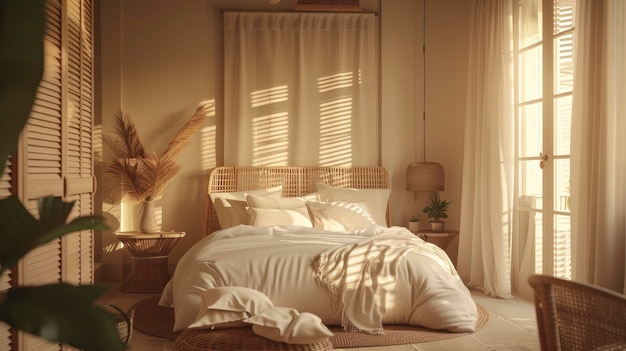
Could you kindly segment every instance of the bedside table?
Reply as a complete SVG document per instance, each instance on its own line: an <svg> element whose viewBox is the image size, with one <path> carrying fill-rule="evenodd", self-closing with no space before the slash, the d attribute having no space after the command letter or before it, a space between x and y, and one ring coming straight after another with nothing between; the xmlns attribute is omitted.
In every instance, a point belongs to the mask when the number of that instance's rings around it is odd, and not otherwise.
<svg viewBox="0 0 626 351"><path fill-rule="evenodd" d="M185 236L185 232L167 232L145 233L133 231L135 232L115 232L115 236L122 242L131 255L131 269L120 288L121 291L143 293L162 292L170 277L168 266L168 255L175 245Z"/></svg>
<svg viewBox="0 0 626 351"><path fill-rule="evenodd" d="M455 236L459 235L459 230L445 230L441 232L435 232L431 230L418 230L415 234L421 238L428 242L432 242L444 250L446 250L448 246Z"/></svg>

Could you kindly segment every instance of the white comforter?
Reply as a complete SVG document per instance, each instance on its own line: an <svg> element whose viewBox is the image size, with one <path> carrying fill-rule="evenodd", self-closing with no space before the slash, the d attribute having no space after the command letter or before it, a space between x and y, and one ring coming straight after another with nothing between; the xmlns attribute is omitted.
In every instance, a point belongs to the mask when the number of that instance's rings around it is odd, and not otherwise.
<svg viewBox="0 0 626 351"><path fill-rule="evenodd" d="M435 245L423 241L403 227L374 227L346 232L331 232L312 228L289 226L259 227L241 225L216 232L196 243L181 259L172 278L164 290L160 300L160 305L175 307L175 330L182 330L189 326L203 308L200 292L216 287L227 286L249 287L265 294L275 306L288 307L315 314L327 325L337 325L375 333L382 324L408 324L457 332L474 331L477 315L476 306L468 290L459 278L447 255Z"/></svg>

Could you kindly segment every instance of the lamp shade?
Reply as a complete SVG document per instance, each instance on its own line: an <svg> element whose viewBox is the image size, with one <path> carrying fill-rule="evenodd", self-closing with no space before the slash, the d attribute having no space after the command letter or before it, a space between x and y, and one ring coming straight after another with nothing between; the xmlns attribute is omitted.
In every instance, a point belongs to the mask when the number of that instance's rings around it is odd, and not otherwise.
<svg viewBox="0 0 626 351"><path fill-rule="evenodd" d="M414 162L409 165L406 170L406 191L423 192L444 191L444 183L445 177L443 165L435 162Z"/></svg>

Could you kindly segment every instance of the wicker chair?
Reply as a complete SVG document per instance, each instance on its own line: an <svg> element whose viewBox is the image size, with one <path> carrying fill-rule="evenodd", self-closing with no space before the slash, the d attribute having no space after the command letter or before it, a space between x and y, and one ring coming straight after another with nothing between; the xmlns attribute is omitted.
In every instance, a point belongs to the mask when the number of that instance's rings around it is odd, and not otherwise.
<svg viewBox="0 0 626 351"><path fill-rule="evenodd" d="M535 293L535 306L541 346L542 351L565 350L597 351L602 350L626 350L626 296L622 295L610 290L590 285L543 275L534 275L529 277L528 281Z"/></svg>

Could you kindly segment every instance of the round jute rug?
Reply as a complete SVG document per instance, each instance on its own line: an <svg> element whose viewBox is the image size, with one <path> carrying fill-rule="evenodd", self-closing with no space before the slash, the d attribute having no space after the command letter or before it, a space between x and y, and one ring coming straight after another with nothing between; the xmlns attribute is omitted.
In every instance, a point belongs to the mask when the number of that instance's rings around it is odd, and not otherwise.
<svg viewBox="0 0 626 351"><path fill-rule="evenodd" d="M334 348L344 348L399 345L404 344L414 344L441 340L465 336L472 333L454 333L420 327L403 325L384 325L385 333L381 335L373 335L362 333L344 331L339 327L329 327L334 335L330 339ZM133 312L134 328L148 334L171 340L175 340L182 332L172 332L174 321L173 308L158 306L159 295L139 302L129 310ZM481 329L489 322L489 312L482 305L477 305L478 315L476 330ZM215 333L221 330L207 330L206 332Z"/></svg>

